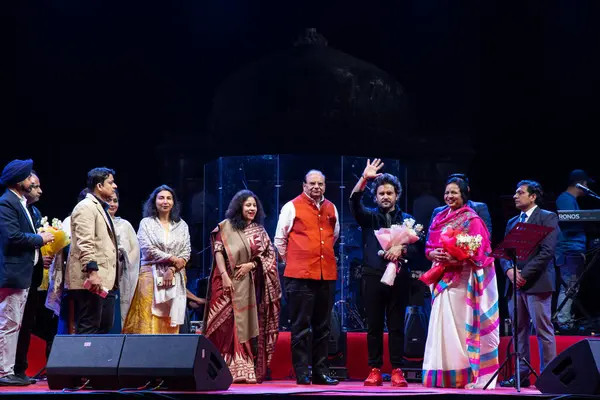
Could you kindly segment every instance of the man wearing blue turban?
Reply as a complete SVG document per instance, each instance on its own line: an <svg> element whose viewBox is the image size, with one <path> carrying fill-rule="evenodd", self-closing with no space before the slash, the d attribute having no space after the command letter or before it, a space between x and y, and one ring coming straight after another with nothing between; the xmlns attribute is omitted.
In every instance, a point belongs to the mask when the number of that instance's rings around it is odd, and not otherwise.
<svg viewBox="0 0 600 400"><path fill-rule="evenodd" d="M17 344L21 323L29 289L31 285L34 265L41 256L39 248L54 239L53 234L46 232L37 235L32 218L27 208L27 200L25 195L32 190L31 176L33 165L33 160L17 160L12 161L6 165L0 176L0 184L6 188L0 199L0 315L4 316L0 320L0 386L25 386L30 384L29 379L24 379L14 374L14 368Z"/></svg>

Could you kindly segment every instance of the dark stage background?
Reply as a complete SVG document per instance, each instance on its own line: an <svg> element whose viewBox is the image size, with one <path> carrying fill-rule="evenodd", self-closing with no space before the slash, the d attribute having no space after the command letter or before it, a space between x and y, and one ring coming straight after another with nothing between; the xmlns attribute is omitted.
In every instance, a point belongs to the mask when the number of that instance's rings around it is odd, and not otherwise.
<svg viewBox="0 0 600 400"><path fill-rule="evenodd" d="M600 179L596 140L600 126L598 117L600 80L598 1L523 2L402 1L361 3L356 7L340 2L309 3L297 1L265 3L208 0L173 2L74 3L58 1L35 3L17 2L5 15L10 35L4 36L2 75L6 80L0 122L2 135L0 165L14 158L33 158L44 190L39 206L48 217L67 217L91 167L103 166L114 168L121 195L120 215L136 227L141 217L141 203L153 188L163 183L174 185L185 202L203 187L203 165L221 156L257 154L328 154L397 159L406 164L414 186L423 182L431 184L441 200L443 172L456 166L471 177L472 198L490 205L496 242L501 239L506 220L516 212L501 196L510 196L520 178L541 181L551 202L565 188L568 172L579 167ZM401 100L409 107L396 116L388 110L377 130L363 129L350 118L343 124L320 123L318 108L301 128L280 129L285 126L278 117L269 131L269 120L255 124L250 117L247 129L219 130L223 121L235 120L252 101L274 85L269 76L281 78L284 62L274 56L290 49L305 29L315 27L331 47L383 71L402 86ZM262 73L233 74L260 60L270 60ZM285 93L286 98L312 99L305 84ZM583 198L581 207L600 209L600 202ZM239 100L236 114L229 115L227 107Z"/></svg>

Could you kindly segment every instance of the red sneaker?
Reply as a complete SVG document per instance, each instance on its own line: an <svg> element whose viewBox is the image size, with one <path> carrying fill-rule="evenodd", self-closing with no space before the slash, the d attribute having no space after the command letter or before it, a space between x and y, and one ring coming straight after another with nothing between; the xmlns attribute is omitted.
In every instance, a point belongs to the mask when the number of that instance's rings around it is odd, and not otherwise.
<svg viewBox="0 0 600 400"><path fill-rule="evenodd" d="M397 368L392 371L391 380L393 388L394 387L408 387L408 384L401 369Z"/></svg>
<svg viewBox="0 0 600 400"><path fill-rule="evenodd" d="M381 372L379 368L372 368L372 369L368 377L364 382L364 386L382 386L383 382L383 380Z"/></svg>

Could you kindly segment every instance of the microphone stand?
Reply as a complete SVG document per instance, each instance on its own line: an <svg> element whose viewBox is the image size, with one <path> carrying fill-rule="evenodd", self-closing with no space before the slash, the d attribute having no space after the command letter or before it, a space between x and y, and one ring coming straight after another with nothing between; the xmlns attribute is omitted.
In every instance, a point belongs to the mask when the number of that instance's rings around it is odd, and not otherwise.
<svg viewBox="0 0 600 400"><path fill-rule="evenodd" d="M539 379L538 375L525 357L525 355L520 353L518 347L518 309L516 277L517 277L517 254L515 249L507 249L506 253L511 257L513 274L512 291L513 307L512 330L512 336L513 352L508 354L506 358L484 387L485 391L491 383L504 367L508 363L512 357L514 357L515 381L515 387L518 393L521 391L521 379L520 364L524 362L531 374L532 372Z"/></svg>
<svg viewBox="0 0 600 400"><path fill-rule="evenodd" d="M576 184L576 187L580 189L587 195L596 199L600 200L600 196L587 187L583 185L579 184Z"/></svg>
<svg viewBox="0 0 600 400"><path fill-rule="evenodd" d="M492 253L494 257L506 259L510 260L513 272L512 293L513 308L512 323L512 330L513 352L508 354L504 361L494 373L484 387L484 391L491 384L505 366L514 356L515 387L518 393L521 389L521 363L524 363L528 370L538 378L538 375L527 360L524 354L519 353L518 336L519 319L518 312L517 287L516 283L517 271L517 264L519 260L526 260L538 245L553 229L549 227L526 223L518 222L512 228L501 242ZM527 335L523 340L528 340L530 335Z"/></svg>

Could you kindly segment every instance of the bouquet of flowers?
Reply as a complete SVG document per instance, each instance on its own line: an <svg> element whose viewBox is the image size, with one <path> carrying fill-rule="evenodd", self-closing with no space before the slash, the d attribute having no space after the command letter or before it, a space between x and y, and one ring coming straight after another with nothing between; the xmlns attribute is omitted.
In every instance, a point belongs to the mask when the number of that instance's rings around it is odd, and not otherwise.
<svg viewBox="0 0 600 400"><path fill-rule="evenodd" d="M62 221L56 218L53 218L51 226L48 222L48 217L46 216L40 220L41 226L38 230L39 233L46 231L47 232L51 232L54 236L54 241L47 243L40 248L43 257L49 256L54 257L59 252L63 250L66 246L70 244L70 238L62 229ZM48 269L44 268L42 282L38 288L40 290L48 290L49 280L49 274Z"/></svg>
<svg viewBox="0 0 600 400"><path fill-rule="evenodd" d="M462 233L462 231L450 228L443 230L440 238L443 248L446 252L459 261L463 261L473 256L481 246L482 242L482 236L478 234L474 236ZM434 262L432 268L421 276L419 279L427 285L433 284L439 281L445 272L445 265L439 262Z"/></svg>
<svg viewBox="0 0 600 400"><path fill-rule="evenodd" d="M415 219L405 219L402 225L393 225L389 228L382 228L374 231L375 235L383 250L387 251L395 246L412 244L419 240L424 232L422 224L415 224ZM393 286L395 278L399 270L399 266L398 262L389 262L387 265L386 270L380 282L390 286Z"/></svg>
<svg viewBox="0 0 600 400"><path fill-rule="evenodd" d="M51 232L54 236L54 241L48 243L41 247L41 251L43 256L54 256L60 251L70 244L70 239L66 233L62 229L62 221L56 218L52 219L52 225L48 224L48 217L43 217L41 221L42 226L38 228L38 232Z"/></svg>

